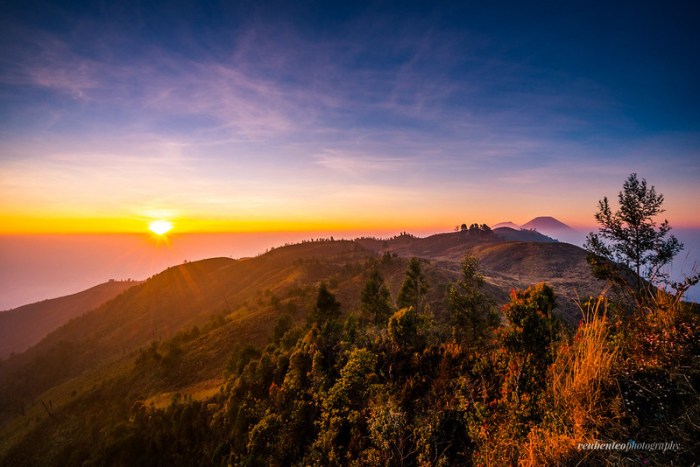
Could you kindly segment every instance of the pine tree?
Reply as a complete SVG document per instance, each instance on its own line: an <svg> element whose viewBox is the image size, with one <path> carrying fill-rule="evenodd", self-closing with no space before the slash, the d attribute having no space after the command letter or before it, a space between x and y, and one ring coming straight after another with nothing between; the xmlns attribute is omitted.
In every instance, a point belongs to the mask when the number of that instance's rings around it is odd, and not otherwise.
<svg viewBox="0 0 700 467"><path fill-rule="evenodd" d="M340 308L341 306L334 295L328 289L324 281L319 286L316 305L310 317L310 321L318 323L320 325L330 322L336 321L340 316Z"/></svg>
<svg viewBox="0 0 700 467"><path fill-rule="evenodd" d="M667 236L671 228L666 219L657 227L655 217L665 211L662 207L664 200L663 194L657 194L653 186L649 188L645 179L639 180L633 172L623 184L623 189L618 196L620 210L613 212L606 196L599 203L599 209L594 218L601 226L598 233L589 233L584 247L592 254L589 258L598 277L624 282L624 278L613 268L609 267L609 262L624 265L636 273L635 282L637 296L641 296L642 278L654 282L667 277L660 269L670 262L683 246L673 235Z"/></svg>
<svg viewBox="0 0 700 467"><path fill-rule="evenodd" d="M375 267L370 274L361 293L361 310L363 319L372 322L376 325L384 326L394 310L391 301L390 293L380 272Z"/></svg>
<svg viewBox="0 0 700 467"><path fill-rule="evenodd" d="M397 300L397 308L404 308L413 307L418 312L422 312L422 307L428 288L426 280L422 272L420 262L418 258L412 257L405 274L405 278L400 290Z"/></svg>
<svg viewBox="0 0 700 467"><path fill-rule="evenodd" d="M448 306L455 339L460 342L466 339L473 345L483 338L488 328L498 325L498 317L492 310L491 303L482 291L484 283L484 278L478 271L479 264L477 257L467 256L462 260L462 278L460 282L451 286L449 290L448 301Z"/></svg>

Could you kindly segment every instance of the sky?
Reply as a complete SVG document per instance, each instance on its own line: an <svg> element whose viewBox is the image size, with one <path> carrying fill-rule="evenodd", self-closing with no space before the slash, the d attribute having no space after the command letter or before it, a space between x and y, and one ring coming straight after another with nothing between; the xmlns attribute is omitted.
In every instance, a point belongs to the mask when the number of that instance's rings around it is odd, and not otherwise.
<svg viewBox="0 0 700 467"><path fill-rule="evenodd" d="M214 256L251 256L282 243L318 236L392 235L405 230L418 235L450 231L458 224L513 222L522 224L537 216L553 216L585 233L595 227L594 214L603 195L615 199L629 173L636 173L665 195L664 214L687 247L672 274L690 273L700 257L700 33L696 23L700 9L694 2L431 2L105 1L25 1L0 4L0 310L81 290L110 279L144 278L176 263ZM172 222L171 242L159 242L146 229L157 218Z"/></svg>
<svg viewBox="0 0 700 467"><path fill-rule="evenodd" d="M538 215L551 215L573 226L592 225L598 199L616 196L628 174L637 173L666 196L666 217L675 226L699 228L700 170L700 37L697 2L322 2L208 1L130 2L91 1L49 2L3 2L0 8L0 233L142 232L152 219L168 218L179 232L219 232L373 230L448 231L460 223L525 222Z"/></svg>

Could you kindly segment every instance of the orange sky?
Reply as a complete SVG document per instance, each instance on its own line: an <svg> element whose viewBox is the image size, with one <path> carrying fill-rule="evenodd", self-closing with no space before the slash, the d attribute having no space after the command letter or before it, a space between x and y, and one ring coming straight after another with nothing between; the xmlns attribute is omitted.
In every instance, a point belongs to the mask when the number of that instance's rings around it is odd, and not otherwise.
<svg viewBox="0 0 700 467"><path fill-rule="evenodd" d="M0 234L55 233L147 233L149 223L158 219L170 220L174 226L173 233L204 232L339 232L357 231L382 233L395 231L428 232L451 231L457 224L477 222L491 225L506 221L522 224L537 216L551 215L575 228L592 228L595 223L593 216L598 198L579 200L564 197L541 200L541 196L511 193L512 201L496 198L489 200L480 200L475 204L442 198L436 202L436 196L410 200L406 205L386 199L373 200L370 193L366 199L341 200L311 200L304 206L304 200L296 200L298 205L277 211L277 202L270 202L268 206L258 203L256 212L230 213L207 212L187 204L189 209L180 209L176 203L155 209L132 209L116 208L114 213L100 212L100 203L110 203L97 197L90 202L77 203L71 208L62 209L49 202L45 205L15 205L13 210L0 208ZM687 199L667 197L666 211L660 218L668 218L674 227L698 227L696 206ZM472 198L487 198L476 194ZM615 192L609 191L613 201Z"/></svg>

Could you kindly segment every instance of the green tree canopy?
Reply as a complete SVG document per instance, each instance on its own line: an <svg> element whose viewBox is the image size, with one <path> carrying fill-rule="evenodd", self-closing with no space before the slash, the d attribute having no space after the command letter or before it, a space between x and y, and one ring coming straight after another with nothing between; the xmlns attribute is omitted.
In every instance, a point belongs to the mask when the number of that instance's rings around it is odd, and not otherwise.
<svg viewBox="0 0 700 467"><path fill-rule="evenodd" d="M413 257L410 261L409 265L405 274L405 278L398 295L397 302L397 308L404 308L413 307L418 312L422 311L423 302L428 289L427 282L422 272L419 258Z"/></svg>
<svg viewBox="0 0 700 467"><path fill-rule="evenodd" d="M420 346L422 339L420 332L422 321L420 316L412 306L408 308L402 308L392 315L388 322L388 333L390 338L395 344L401 348L411 348Z"/></svg>
<svg viewBox="0 0 700 467"><path fill-rule="evenodd" d="M511 370L506 374L502 390L503 396L512 403L516 401L518 418L523 421L537 418L540 414L540 399L546 386L548 369L554 360L555 344L559 339L560 322L551 314L556 305L554 290L543 282L523 290L515 290L511 292L510 303L503 307L503 313L509 321L509 326L502 331L502 342L508 351L507 356Z"/></svg>
<svg viewBox="0 0 700 467"><path fill-rule="evenodd" d="M363 318L377 325L385 325L394 310L391 301L390 293L381 274L375 267L370 273L364 287L361 292L361 310Z"/></svg>
<svg viewBox="0 0 700 467"><path fill-rule="evenodd" d="M661 268L670 262L683 247L674 235L668 235L671 229L667 219L658 226L655 217L665 211L662 207L664 200L663 194L657 194L653 186L649 187L645 179L638 180L637 174L632 173L624 183L623 190L618 194L619 208L614 213L606 196L599 203L599 208L595 216L596 221L600 224L599 233L589 233L584 247L594 255L589 258L597 275L602 278L622 280L620 274L615 274L614 270L606 266L605 260L626 266L636 273L634 281L639 295L643 278L653 282L665 278Z"/></svg>
<svg viewBox="0 0 700 467"><path fill-rule="evenodd" d="M310 318L312 322L316 322L320 325L329 322L336 321L340 316L340 310L341 304L336 299L335 295L330 292L324 282L322 282L319 287L316 304L313 312Z"/></svg>
<svg viewBox="0 0 700 467"><path fill-rule="evenodd" d="M505 344L512 351L522 353L533 354L540 360L551 363L549 352L551 343L558 339L559 327L558 321L552 316L552 311L556 306L554 290L549 286L543 283L521 290L512 291L510 303L503 307L503 312L510 324L505 333Z"/></svg>
<svg viewBox="0 0 700 467"><path fill-rule="evenodd" d="M448 297L448 306L450 313L450 320L453 327L454 335L457 341L469 340L472 345L476 343L484 337L488 328L498 325L498 317L492 310L492 306L489 300L482 291L484 283L483 275L478 272L479 264L477 257L468 255L462 261L462 277L460 281L450 287Z"/></svg>

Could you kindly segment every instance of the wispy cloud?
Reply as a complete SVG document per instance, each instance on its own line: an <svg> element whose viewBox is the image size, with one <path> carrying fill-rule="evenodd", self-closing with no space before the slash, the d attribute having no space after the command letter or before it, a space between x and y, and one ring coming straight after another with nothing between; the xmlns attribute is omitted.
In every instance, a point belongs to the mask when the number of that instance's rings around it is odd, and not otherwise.
<svg viewBox="0 0 700 467"><path fill-rule="evenodd" d="M382 175L377 172L385 172L411 170L417 166L418 162L415 158L398 158L370 156L364 153L359 153L355 154L332 150L328 150L323 154L315 156L315 163L324 168L347 175L357 176L366 175Z"/></svg>
<svg viewBox="0 0 700 467"><path fill-rule="evenodd" d="M76 18L67 33L15 26L0 43L0 104L6 102L19 108L26 124L18 133L0 123L0 197L32 200L49 206L66 201L91 207L139 205L152 209L171 204L205 212L228 210L254 215L268 208L299 212L314 199L332 199L340 205L372 205L372 195L397 203L410 196L413 206L434 202L459 210L463 199L489 203L489 197L478 194L498 188L499 203L523 197L522 192L535 193L540 203L553 189L585 196L629 172L651 168L668 179L688 179L698 171L696 153L687 148L676 158L685 175L677 176L651 162L653 152L674 151L688 134L653 135L655 144L635 134L635 124L602 83L514 54L497 39L468 29L439 27L430 18L404 22L387 15L379 17L360 16L332 30L311 34L287 20L271 23L256 17L218 35L216 30L204 40L192 32L190 22L174 23L172 36L150 42L139 26L137 34L122 36L119 28L99 28L100 22L85 24Z"/></svg>
<svg viewBox="0 0 700 467"><path fill-rule="evenodd" d="M566 109L560 109L564 96L545 96L540 88L531 93L509 94L507 103L493 96L492 85L511 78L502 76L503 68L513 68L513 63L495 66L493 58L484 59L473 47L464 48L466 38L441 35L429 30L421 35L392 39L382 45L383 53L396 56L396 64L388 67L371 58L373 45L368 43L335 41L319 43L303 39L293 30L272 31L267 29L246 28L237 35L233 49L223 58L183 56L159 47L148 47L127 56L88 57L78 52L65 39L47 34L28 34L33 54L18 56L13 71L5 74L4 81L23 81L70 96L98 107L111 106L132 116L129 121L153 127L176 116L209 118L206 125L195 126L198 135L239 140L267 140L300 133L318 135L333 131L360 131L368 138L381 138L380 132L408 126L416 136L438 133L469 138L517 127L532 133L535 113L539 121L553 119L541 112L566 115ZM95 40L109 41L113 39L99 36ZM557 122L564 127L561 115Z"/></svg>

